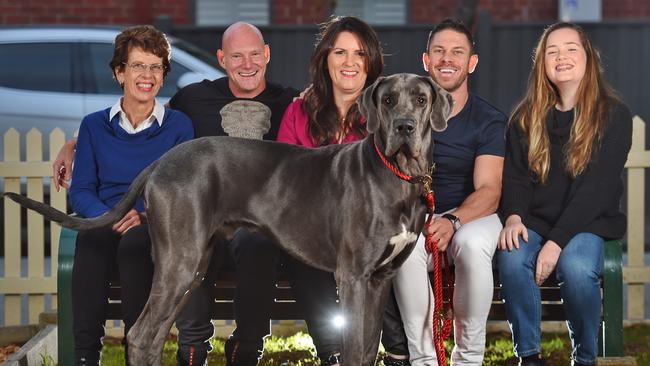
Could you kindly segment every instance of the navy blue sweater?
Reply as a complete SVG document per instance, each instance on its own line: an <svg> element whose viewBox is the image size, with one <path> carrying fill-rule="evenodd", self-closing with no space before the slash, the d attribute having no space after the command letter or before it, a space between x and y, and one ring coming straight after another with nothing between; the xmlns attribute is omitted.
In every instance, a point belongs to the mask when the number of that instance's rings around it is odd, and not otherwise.
<svg viewBox="0 0 650 366"><path fill-rule="evenodd" d="M140 172L174 146L193 138L193 127L190 119L184 113L170 109L165 109L162 126L155 120L152 126L136 134L129 134L119 126L119 113L109 120L110 108L87 115L82 121L79 132L70 192L71 205L75 212L84 217L95 217L101 215L116 205L127 191L130 184ZM143 201L139 199L135 207L140 212L144 211Z"/></svg>

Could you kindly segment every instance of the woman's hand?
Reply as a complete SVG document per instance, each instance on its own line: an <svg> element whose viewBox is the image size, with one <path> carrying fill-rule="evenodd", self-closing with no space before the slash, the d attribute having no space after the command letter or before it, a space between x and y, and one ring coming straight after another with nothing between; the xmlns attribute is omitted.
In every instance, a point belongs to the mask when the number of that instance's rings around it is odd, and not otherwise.
<svg viewBox="0 0 650 366"><path fill-rule="evenodd" d="M519 249L519 237L520 235L527 244L528 240L528 234L527 229L524 224L523 224L519 215L510 215L507 219L504 227L501 231L499 236L498 247L501 250L505 250L512 251L514 246L515 249Z"/></svg>
<svg viewBox="0 0 650 366"><path fill-rule="evenodd" d="M145 222L145 218L144 213L139 213L134 209L132 209L128 212L127 212L123 218L111 227L113 230L122 235L127 232L131 228L137 226Z"/></svg>
<svg viewBox="0 0 650 366"><path fill-rule="evenodd" d="M535 280L539 287L547 278L548 278L555 268L557 264L562 248L553 241L550 240L545 243L540 252L537 259L536 267Z"/></svg>

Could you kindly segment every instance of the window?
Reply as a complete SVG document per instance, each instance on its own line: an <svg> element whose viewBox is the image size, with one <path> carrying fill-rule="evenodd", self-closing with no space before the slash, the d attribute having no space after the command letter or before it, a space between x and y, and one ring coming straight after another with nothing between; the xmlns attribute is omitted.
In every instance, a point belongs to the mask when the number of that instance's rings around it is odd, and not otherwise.
<svg viewBox="0 0 650 366"><path fill-rule="evenodd" d="M407 9L406 0L337 0L334 12L337 15L352 15L360 17L370 24L383 25L402 25L406 24L407 18Z"/></svg>
<svg viewBox="0 0 650 366"><path fill-rule="evenodd" d="M92 92L100 94L114 94L119 95L123 94L122 90L117 82L114 78L111 70L109 64L113 56L114 46L109 43L91 43L89 46L90 58L84 58L88 62L83 66L91 69L87 77L91 79L87 82L94 84L95 87L88 87L85 92Z"/></svg>
<svg viewBox="0 0 650 366"><path fill-rule="evenodd" d="M72 45L67 43L27 43L23 44L0 44L0 86L21 89L54 92L71 92L73 87L72 76Z"/></svg>
<svg viewBox="0 0 650 366"><path fill-rule="evenodd" d="M269 5L270 1L266 0L195 0L196 8L195 12L196 25L229 25L237 21L244 21L258 25L269 25L270 11Z"/></svg>
<svg viewBox="0 0 650 366"><path fill-rule="evenodd" d="M171 65L172 68L170 73L168 73L164 81L163 87L159 90L158 96L163 97L172 97L179 89L177 84L180 77L185 74L193 71L179 63L172 60Z"/></svg>

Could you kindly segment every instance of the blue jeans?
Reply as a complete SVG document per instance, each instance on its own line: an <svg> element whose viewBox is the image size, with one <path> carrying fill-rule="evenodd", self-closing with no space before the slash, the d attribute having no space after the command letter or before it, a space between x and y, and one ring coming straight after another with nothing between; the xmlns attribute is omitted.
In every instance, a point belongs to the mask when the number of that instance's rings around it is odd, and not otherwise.
<svg viewBox="0 0 650 366"><path fill-rule="evenodd" d="M597 358L598 348L597 343L601 311L600 278L603 268L603 252L604 240L599 236L589 233L579 233L571 239L560 255L555 272L559 283L570 336L572 343L572 359L583 364L594 364ZM541 353L541 301L540 290L535 281L535 268L538 255L546 240L529 228L527 244L519 237L520 248L512 251L502 250L496 252L506 311L512 334L515 354L520 357Z"/></svg>

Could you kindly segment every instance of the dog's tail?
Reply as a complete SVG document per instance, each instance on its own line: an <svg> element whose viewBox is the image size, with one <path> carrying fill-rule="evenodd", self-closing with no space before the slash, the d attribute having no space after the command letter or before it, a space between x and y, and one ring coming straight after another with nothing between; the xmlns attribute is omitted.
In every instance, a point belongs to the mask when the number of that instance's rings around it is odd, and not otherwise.
<svg viewBox="0 0 650 366"><path fill-rule="evenodd" d="M77 230L89 230L107 226L120 220L133 206L140 195L149 177L157 162L154 162L137 176L120 202L114 208L100 216L93 218L82 218L69 215L50 206L13 192L7 192L2 195L7 197L24 207L35 211L41 214L47 219L58 223L64 227Z"/></svg>

